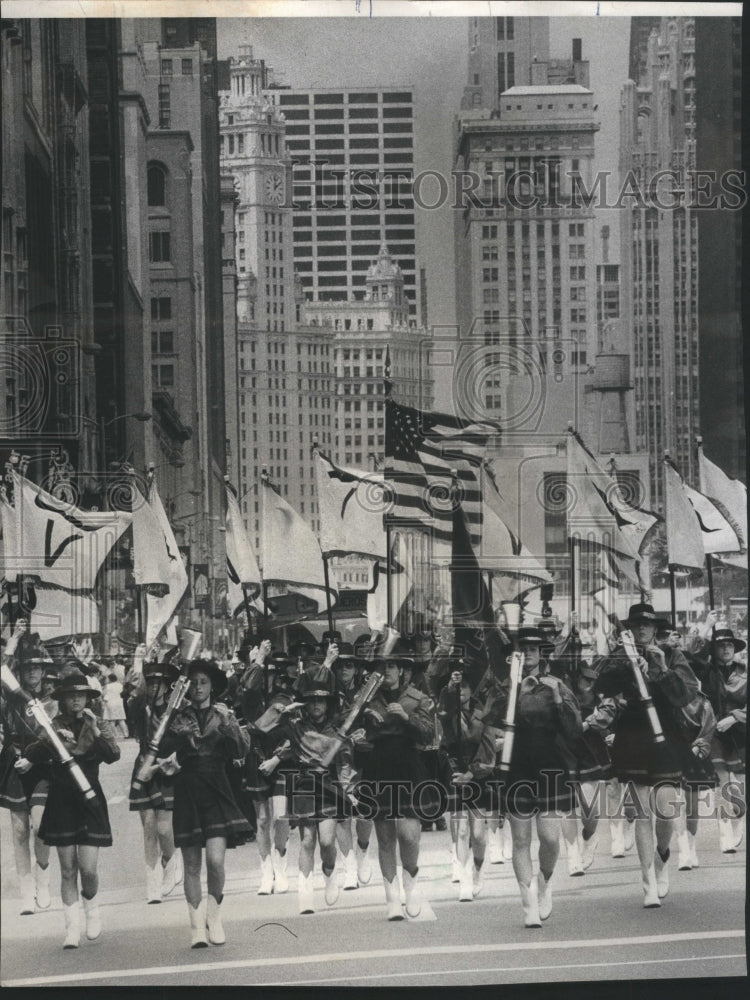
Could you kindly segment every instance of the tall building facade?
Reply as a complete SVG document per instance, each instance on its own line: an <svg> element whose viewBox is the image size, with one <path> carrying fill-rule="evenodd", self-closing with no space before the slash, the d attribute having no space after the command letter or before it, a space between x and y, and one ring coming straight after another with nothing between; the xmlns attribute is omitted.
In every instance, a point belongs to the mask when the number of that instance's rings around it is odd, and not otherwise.
<svg viewBox="0 0 750 1000"><path fill-rule="evenodd" d="M694 482L696 473L695 437L700 431L698 304L698 217L690 199L680 197L687 189L696 164L695 18L662 18L658 29L651 29L643 51L630 63L646 67L641 79L628 81L621 90L620 175L636 178L640 191L647 191L657 170L674 171L670 189L661 188L676 204L665 211L651 198L625 199L621 221L621 279L622 313L631 325L630 342L632 348L636 417L636 447L649 452L652 502L663 511L663 454L667 450L685 478ZM641 44L645 36L634 17L632 31Z"/></svg>
<svg viewBox="0 0 750 1000"><path fill-rule="evenodd" d="M730 475L744 480L746 475L746 434L745 429L743 340L741 320L742 282L742 216L739 199L735 199L732 206L713 211L702 211L698 217L699 293L699 386L701 431L706 454ZM740 18L700 17L695 20L696 166L698 170L714 171L718 178L741 170L742 98L742 28Z"/></svg>
<svg viewBox="0 0 750 1000"><path fill-rule="evenodd" d="M303 305L303 319L307 325L327 329L333 338L333 371L335 375L335 433L331 455L336 462L362 469L379 467L385 456L384 380L386 361L390 360L390 376L394 396L402 403L422 409L432 409L433 403L427 332L410 319L404 288L404 276L387 247L383 246L366 273L366 290L364 298L341 302L313 301Z"/></svg>
<svg viewBox="0 0 750 1000"><path fill-rule="evenodd" d="M417 314L415 224L412 182L414 174L414 110L412 89L396 87L355 90L268 89L267 95L286 119L287 148L293 160L294 262L306 298L345 301L363 294L367 269L383 243L387 243L404 276L405 291L411 315Z"/></svg>

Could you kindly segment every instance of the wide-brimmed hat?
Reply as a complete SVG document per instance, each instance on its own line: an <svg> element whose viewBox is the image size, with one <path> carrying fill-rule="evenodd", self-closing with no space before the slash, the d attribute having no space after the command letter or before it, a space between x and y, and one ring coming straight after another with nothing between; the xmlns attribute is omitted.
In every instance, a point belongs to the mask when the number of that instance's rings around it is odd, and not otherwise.
<svg viewBox="0 0 750 1000"><path fill-rule="evenodd" d="M306 640L298 640L290 645L288 651L290 656L296 657L307 658L314 656L317 652L316 647L310 642Z"/></svg>
<svg viewBox="0 0 750 1000"><path fill-rule="evenodd" d="M637 624L646 624L655 626L658 629L672 629L671 623L666 619L660 617L655 611L652 605L645 603L638 603L631 606L627 617L623 623L627 628Z"/></svg>
<svg viewBox="0 0 750 1000"><path fill-rule="evenodd" d="M531 645L542 646L549 645L549 639L543 630L537 627L526 626L519 629L516 640L519 645Z"/></svg>
<svg viewBox="0 0 750 1000"><path fill-rule="evenodd" d="M746 643L742 640L735 637L733 631L729 628L723 627L714 631L712 638L714 644L721 642L733 642L736 653L746 648Z"/></svg>
<svg viewBox="0 0 750 1000"><path fill-rule="evenodd" d="M225 673L216 661L207 659L196 659L189 662L187 666L187 674L189 678L192 673L197 671L201 671L211 678L212 690L212 695L216 697L220 696L226 688L228 683L228 679Z"/></svg>
<svg viewBox="0 0 750 1000"><path fill-rule="evenodd" d="M71 694L83 693L92 698L96 698L100 697L101 692L90 685L86 676L81 672L71 671L62 678L60 685L51 692L51 697L59 702L64 696Z"/></svg>
<svg viewBox="0 0 750 1000"><path fill-rule="evenodd" d="M266 665L269 670L280 671L286 671L290 667L297 667L297 659L282 652L275 652L270 655L266 661Z"/></svg>
<svg viewBox="0 0 750 1000"><path fill-rule="evenodd" d="M296 693L301 699L306 700L317 698L333 698L336 694L334 677L331 671L322 667L317 667L301 675L296 686Z"/></svg>
<svg viewBox="0 0 750 1000"><path fill-rule="evenodd" d="M179 669L175 666L167 662L150 662L143 665L143 672L144 680L156 679L161 680L168 684L174 683L179 676Z"/></svg>

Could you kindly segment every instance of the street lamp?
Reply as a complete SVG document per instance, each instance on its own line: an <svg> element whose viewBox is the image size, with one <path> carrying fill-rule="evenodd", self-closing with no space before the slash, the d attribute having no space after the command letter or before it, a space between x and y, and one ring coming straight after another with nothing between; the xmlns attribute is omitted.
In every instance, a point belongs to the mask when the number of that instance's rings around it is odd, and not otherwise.
<svg viewBox="0 0 750 1000"><path fill-rule="evenodd" d="M117 415L105 421L103 414L100 418L100 433L102 452L102 467L106 465L107 454L106 443L106 428L119 421L131 418L143 423L150 421L152 418L152 413L143 411L135 411L135 412Z"/></svg>

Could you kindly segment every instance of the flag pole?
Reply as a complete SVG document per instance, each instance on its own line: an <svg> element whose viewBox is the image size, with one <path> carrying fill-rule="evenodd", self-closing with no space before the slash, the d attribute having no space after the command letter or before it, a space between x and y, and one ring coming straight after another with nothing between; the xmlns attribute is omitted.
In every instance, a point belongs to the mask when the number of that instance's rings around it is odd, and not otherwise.
<svg viewBox="0 0 750 1000"><path fill-rule="evenodd" d="M392 606L393 602L392 585L392 537L390 524L386 522L386 592L387 614L387 626L389 630L393 625L393 615Z"/></svg>
<svg viewBox="0 0 750 1000"><path fill-rule="evenodd" d="M321 544L321 554L323 565L327 616L329 631L333 634L335 627L331 599L328 556L323 550ZM316 438L312 444L312 451L314 459L319 449L319 443Z"/></svg>
<svg viewBox="0 0 750 1000"><path fill-rule="evenodd" d="M385 517L386 537L386 594L387 616L387 627L388 633L393 626L393 609L392 572L392 532L387 513ZM388 404L392 391L390 345L387 345L384 361L383 376L383 385L385 404L385 446L384 483L386 478L388 467L389 437L388 416L389 411Z"/></svg>
<svg viewBox="0 0 750 1000"><path fill-rule="evenodd" d="M676 582L674 570L674 566L670 564L668 567L670 586L671 614L673 628L677 628L676 607Z"/></svg>
<svg viewBox="0 0 750 1000"><path fill-rule="evenodd" d="M577 609L577 603L576 598L577 594L578 578L577 556L578 550L577 542L578 540L575 536L571 536L569 540L570 572L571 593L570 596L570 609L573 614Z"/></svg>
<svg viewBox="0 0 750 1000"><path fill-rule="evenodd" d="M708 584L710 609L714 609L715 607L714 585L713 576L713 567L711 554L707 553L706 556L706 562L707 580Z"/></svg>

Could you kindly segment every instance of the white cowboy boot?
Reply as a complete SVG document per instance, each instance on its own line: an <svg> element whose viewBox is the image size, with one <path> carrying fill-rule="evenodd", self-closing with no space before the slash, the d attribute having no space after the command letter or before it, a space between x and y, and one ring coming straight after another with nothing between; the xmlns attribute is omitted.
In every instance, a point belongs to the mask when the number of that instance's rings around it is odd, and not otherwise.
<svg viewBox="0 0 750 1000"><path fill-rule="evenodd" d="M196 908L187 903L189 914L191 933L191 948L201 948L208 947L206 920L206 902L203 898Z"/></svg>
<svg viewBox="0 0 750 1000"><path fill-rule="evenodd" d="M472 880L473 886L473 894L475 898L481 893L483 886L483 877L482 879L484 859L478 867L475 860L473 866Z"/></svg>
<svg viewBox="0 0 750 1000"><path fill-rule="evenodd" d="M473 857L470 853L464 864L460 866L460 876L459 893L458 897L459 901L472 901L474 896L473 889Z"/></svg>
<svg viewBox="0 0 750 1000"><path fill-rule="evenodd" d="M503 847L502 846L503 858L507 861L512 859L513 850L512 833L510 825L507 821L500 829L500 831Z"/></svg>
<svg viewBox="0 0 750 1000"><path fill-rule="evenodd" d="M736 853L737 841L731 818L718 815L720 850L726 854L732 854Z"/></svg>
<svg viewBox="0 0 750 1000"><path fill-rule="evenodd" d="M623 858L625 855L625 820L621 819L610 820L611 852L611 858Z"/></svg>
<svg viewBox="0 0 750 1000"><path fill-rule="evenodd" d="M89 899L82 897L83 908L85 916L86 930L86 935L89 940L95 940L101 935L101 922L99 906L96 897Z"/></svg>
<svg viewBox="0 0 750 1000"><path fill-rule="evenodd" d="M656 908L661 906L659 895L657 881L653 863L644 873L642 870L642 883L644 894L644 908Z"/></svg>
<svg viewBox="0 0 750 1000"><path fill-rule="evenodd" d="M504 862L502 837L499 826L494 832L488 831L488 857L490 864L501 864Z"/></svg>
<svg viewBox="0 0 750 1000"><path fill-rule="evenodd" d="M357 861L353 850L350 850L348 854L343 855L344 873L343 890L357 890L359 885L358 878L358 870Z"/></svg>
<svg viewBox="0 0 750 1000"><path fill-rule="evenodd" d="M281 894L288 891L287 865L288 856L286 850L283 855L273 846L271 854L273 870L273 892L277 894Z"/></svg>
<svg viewBox="0 0 750 1000"><path fill-rule="evenodd" d="M529 887L519 883L519 887L521 896L525 919L525 927L530 928L536 928L542 926L538 902L538 882L533 876Z"/></svg>
<svg viewBox="0 0 750 1000"><path fill-rule="evenodd" d="M699 862L696 850L696 835L688 832L689 851L689 855L691 868L697 869L699 866Z"/></svg>
<svg viewBox="0 0 750 1000"><path fill-rule="evenodd" d="M688 871L692 869L691 854L691 849L690 838L687 830L683 830L677 836L678 860L678 871Z"/></svg>
<svg viewBox="0 0 750 1000"><path fill-rule="evenodd" d="M635 841L635 836L634 821L627 821L626 819L625 824L624 841L625 853L633 849Z"/></svg>
<svg viewBox="0 0 750 1000"><path fill-rule="evenodd" d="M80 943L81 921L81 911L79 902L77 901L72 905L63 904L63 912L66 932L66 936L63 943L63 949L69 949L78 948Z"/></svg>
<svg viewBox="0 0 750 1000"><path fill-rule="evenodd" d="M163 867L162 876L161 893L162 897L169 895L180 881L182 881L183 875L181 859L179 850L175 850L171 857Z"/></svg>
<svg viewBox="0 0 750 1000"><path fill-rule="evenodd" d="M416 883L418 871L412 876L404 869L402 875L404 894L404 906L407 916L415 918L421 913L421 901L418 889Z"/></svg>
<svg viewBox="0 0 750 1000"><path fill-rule="evenodd" d="M162 903L162 887L164 876L164 871L159 859L153 867L146 865L146 887L147 903L152 904Z"/></svg>
<svg viewBox="0 0 750 1000"><path fill-rule="evenodd" d="M36 905L41 909L45 909L49 908L51 904L50 887L50 871L49 864L45 870L36 862L34 869L34 874Z"/></svg>
<svg viewBox="0 0 750 1000"><path fill-rule="evenodd" d="M226 941L225 935L221 918L221 904L223 896L218 900L209 894L207 898L206 919L209 942L214 945L223 945Z"/></svg>
<svg viewBox="0 0 750 1000"><path fill-rule="evenodd" d="M598 844L598 833L594 832L588 839L583 838L582 861L582 867L585 872L592 866L595 856Z"/></svg>
<svg viewBox="0 0 750 1000"><path fill-rule="evenodd" d="M665 898L669 891L669 878L668 863L670 855L669 849L666 850L666 856L664 859L657 848L654 857L654 868L656 877L658 893L660 899Z"/></svg>
<svg viewBox="0 0 750 1000"><path fill-rule="evenodd" d="M359 884L366 885L370 882L372 875L372 869L371 864L367 855L367 848L363 849L360 847L359 843L355 842L354 849L356 858L357 870L357 876Z"/></svg>
<svg viewBox="0 0 750 1000"><path fill-rule="evenodd" d="M274 889L274 870L272 857L270 855L261 859L261 880L259 888L256 893L259 895L269 895L273 893Z"/></svg>
<svg viewBox="0 0 750 1000"><path fill-rule="evenodd" d="M565 841L567 856L568 875L572 876L583 876L584 870L580 848L577 836L574 842Z"/></svg>
<svg viewBox="0 0 750 1000"><path fill-rule="evenodd" d="M452 866L451 883L459 883L461 880L461 866L457 856L456 845L454 843L451 850L451 862Z"/></svg>
<svg viewBox="0 0 750 1000"><path fill-rule="evenodd" d="M34 875L29 873L20 877L21 899L21 905L20 914L23 915L35 914L35 892Z"/></svg>
<svg viewBox="0 0 750 1000"><path fill-rule="evenodd" d="M537 879L539 916L541 920L546 920L550 916L552 909L551 876L550 879L546 879L540 869Z"/></svg>
<svg viewBox="0 0 750 1000"><path fill-rule="evenodd" d="M338 898L339 894L339 886L335 868L327 875L323 872L325 888L324 892L325 903L330 906L334 905Z"/></svg>
<svg viewBox="0 0 750 1000"><path fill-rule="evenodd" d="M313 878L312 872L306 877L300 872L298 876L298 894L299 910L300 914L309 914L314 913L314 901Z"/></svg>
<svg viewBox="0 0 750 1000"><path fill-rule="evenodd" d="M398 881L396 877L390 882L384 878L383 881L386 897L387 909L387 921L403 920L404 916L400 900Z"/></svg>

